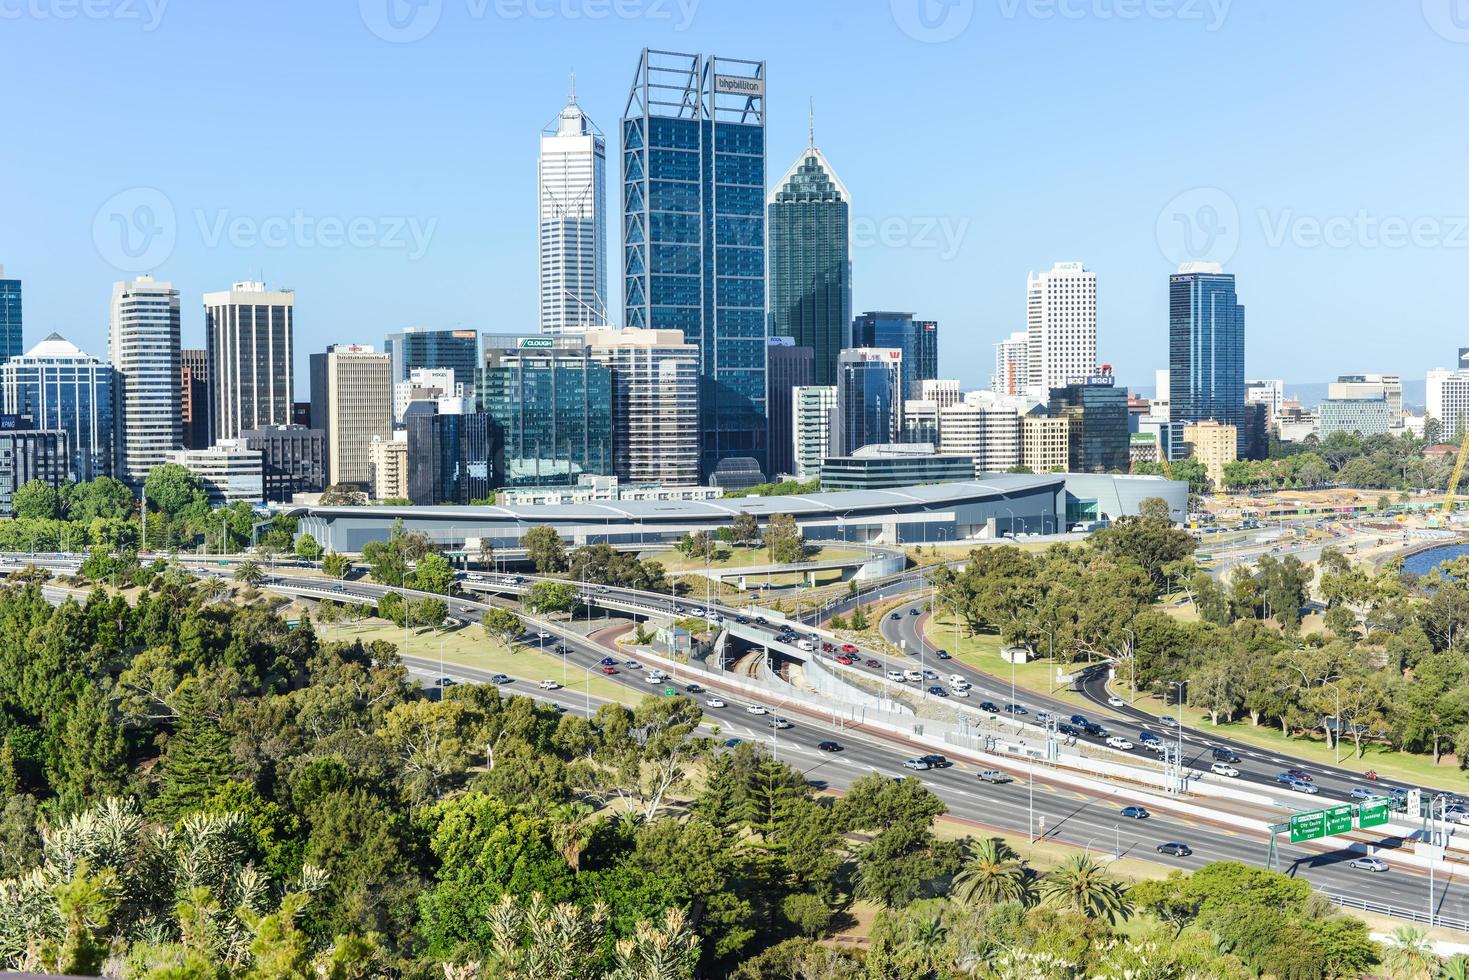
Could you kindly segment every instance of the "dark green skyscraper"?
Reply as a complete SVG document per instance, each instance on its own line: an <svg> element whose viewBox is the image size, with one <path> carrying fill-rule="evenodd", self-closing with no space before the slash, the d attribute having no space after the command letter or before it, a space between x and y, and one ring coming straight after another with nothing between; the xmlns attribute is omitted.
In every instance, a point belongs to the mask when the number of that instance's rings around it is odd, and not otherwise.
<svg viewBox="0 0 1469 980"><path fill-rule="evenodd" d="M813 141L768 197L768 264L771 334L793 337L796 345L814 350L814 385L836 384L838 353L849 345L852 313L851 271L849 247L850 194Z"/></svg>

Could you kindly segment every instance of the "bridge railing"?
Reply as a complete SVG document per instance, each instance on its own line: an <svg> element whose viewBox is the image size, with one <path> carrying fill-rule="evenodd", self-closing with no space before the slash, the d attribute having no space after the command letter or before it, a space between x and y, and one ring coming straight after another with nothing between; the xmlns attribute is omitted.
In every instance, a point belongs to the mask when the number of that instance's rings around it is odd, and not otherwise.
<svg viewBox="0 0 1469 980"><path fill-rule="evenodd" d="M1411 909L1403 906L1381 903L1330 893L1322 893L1325 898L1333 904L1345 909L1351 909L1408 920L1425 925L1435 926L1469 933L1469 920L1461 919L1436 913L1431 916L1423 908Z"/></svg>

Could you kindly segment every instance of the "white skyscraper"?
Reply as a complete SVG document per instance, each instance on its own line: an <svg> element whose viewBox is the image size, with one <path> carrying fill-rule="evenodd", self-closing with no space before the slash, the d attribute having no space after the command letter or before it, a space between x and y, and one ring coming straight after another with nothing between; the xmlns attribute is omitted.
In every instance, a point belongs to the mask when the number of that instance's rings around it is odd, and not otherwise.
<svg viewBox="0 0 1469 980"><path fill-rule="evenodd" d="M1090 376L1097 370L1096 276L1079 262L1056 263L1049 272L1029 275L1027 286L1027 364L1031 397L1046 401L1050 389L1064 386L1069 378Z"/></svg>
<svg viewBox="0 0 1469 980"><path fill-rule="evenodd" d="M230 290L204 294L206 345L211 395L209 401L211 441L236 440L242 431L290 424L294 394L294 293L289 290L267 290L264 281L236 281Z"/></svg>
<svg viewBox="0 0 1469 980"><path fill-rule="evenodd" d="M540 329L543 334L575 333L606 326L605 138L577 104L573 87L569 103L541 133L538 171L540 282Z"/></svg>
<svg viewBox="0 0 1469 980"><path fill-rule="evenodd" d="M131 282L114 283L110 312L109 359L116 373L114 388L115 471L118 477L134 485L141 484L154 467L171 461L182 445L180 366L180 304L178 291L169 283L156 282L146 274Z"/></svg>
<svg viewBox="0 0 1469 980"><path fill-rule="evenodd" d="M1008 396L1024 394L1029 385L1029 335L1027 331L1011 333L1006 339L995 344L995 371L992 381L992 389L996 395Z"/></svg>
<svg viewBox="0 0 1469 980"><path fill-rule="evenodd" d="M1428 371L1426 379L1426 417L1441 423L1440 439L1455 443L1459 439L1461 422L1469 421L1469 369L1448 370L1439 368Z"/></svg>

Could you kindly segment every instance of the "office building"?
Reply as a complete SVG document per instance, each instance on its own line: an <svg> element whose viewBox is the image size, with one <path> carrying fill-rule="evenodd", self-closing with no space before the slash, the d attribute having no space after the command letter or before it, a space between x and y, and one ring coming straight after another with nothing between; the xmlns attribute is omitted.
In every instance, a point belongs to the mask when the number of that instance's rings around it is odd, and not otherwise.
<svg viewBox="0 0 1469 980"><path fill-rule="evenodd" d="M1338 431L1363 437L1388 433L1391 429L1391 413L1388 400L1384 397L1328 397L1318 405L1318 437L1323 440Z"/></svg>
<svg viewBox="0 0 1469 980"><path fill-rule="evenodd" d="M261 453L264 500L268 502L289 503L294 495L320 493L326 488L326 468L325 433L321 430L295 424L243 431L240 440L246 448Z"/></svg>
<svg viewBox="0 0 1469 980"><path fill-rule="evenodd" d="M1245 408L1245 431L1241 458L1256 461L1268 458L1269 448L1270 427L1268 406L1261 403L1247 401Z"/></svg>
<svg viewBox="0 0 1469 980"><path fill-rule="evenodd" d="M208 448L209 443L210 393L209 384L208 353L206 349L196 348L182 348L180 352L180 399L183 448L192 449Z"/></svg>
<svg viewBox="0 0 1469 980"><path fill-rule="evenodd" d="M1029 275L1027 282L1027 369L1029 373L1029 395L1038 400L1046 399L1050 390L1066 386L1071 379L1094 375L1097 365L1096 276L1079 262L1055 263L1049 272Z"/></svg>
<svg viewBox="0 0 1469 980"><path fill-rule="evenodd" d="M684 486L699 483L699 350L676 331L626 329L593 331L585 335L591 356L609 368L612 388L613 466L618 479L634 484Z"/></svg>
<svg viewBox="0 0 1469 980"><path fill-rule="evenodd" d="M793 431L791 436L796 477L802 481L819 478L823 458L827 455L831 444L832 419L837 402L837 386L804 386L794 389L792 395Z"/></svg>
<svg viewBox="0 0 1469 980"><path fill-rule="evenodd" d="M788 336L771 336L769 340L767 359L768 385L767 404L769 431L769 470L772 479L795 472L794 445L789 437L793 423L793 389L815 384L815 354L810 346L797 346L795 338Z"/></svg>
<svg viewBox="0 0 1469 980"><path fill-rule="evenodd" d="M264 281L235 282L230 290L204 294L206 344L210 391L210 440L236 440L242 430L290 424L294 387L294 293L289 290L267 290Z"/></svg>
<svg viewBox="0 0 1469 980"><path fill-rule="evenodd" d="M906 444L932 444L937 445L940 441L939 415L940 409L936 401L921 399L905 399L903 406L903 429L901 441Z"/></svg>
<svg viewBox="0 0 1469 980"><path fill-rule="evenodd" d="M1457 444L1464 430L1466 419L1469 415L1469 368L1460 368L1456 370L1432 369L1426 373L1426 417L1440 423L1441 429L1439 435L1441 440ZM1465 359L1461 353L1461 363Z"/></svg>
<svg viewBox="0 0 1469 980"><path fill-rule="evenodd" d="M1245 384L1245 403L1257 403L1266 405L1270 421L1273 425L1285 402L1284 385L1283 380L1247 380Z"/></svg>
<svg viewBox="0 0 1469 980"><path fill-rule="evenodd" d="M490 499L495 488L491 480L494 464L494 426L487 414L458 412L459 399L444 399L437 402L422 400L411 402L404 414L406 460L406 498L415 505L465 505ZM390 489L398 489L401 483L386 472L382 479L384 488L391 482L396 484ZM390 467L399 461L384 459L385 465Z"/></svg>
<svg viewBox="0 0 1469 980"><path fill-rule="evenodd" d="M256 504L264 502L263 464L261 452L246 448L240 440L222 440L203 450L183 450L178 452L172 461L184 467L198 477L203 484L211 506L221 506L241 502Z"/></svg>
<svg viewBox="0 0 1469 980"><path fill-rule="evenodd" d="M5 414L29 417L35 430L59 430L67 433L70 456L68 471L71 481L82 482L113 474L115 373L112 367L80 350L55 332L30 350L0 366L0 386Z"/></svg>
<svg viewBox="0 0 1469 980"><path fill-rule="evenodd" d="M1169 280L1169 344L1170 420L1193 422L1212 420L1232 427L1239 438L1243 436L1245 394L1245 310L1237 301L1234 275L1224 273L1218 263L1185 263Z"/></svg>
<svg viewBox="0 0 1469 980"><path fill-rule="evenodd" d="M937 361L938 351L936 322L915 320L912 313L886 312L866 312L854 319L852 333L852 346L858 348L895 348L902 351L903 376L901 389L904 398L922 396L922 382L936 379L938 375Z"/></svg>
<svg viewBox="0 0 1469 980"><path fill-rule="evenodd" d="M1134 470L1140 464L1151 464L1160 462L1162 452L1157 434L1152 432L1135 432L1130 434L1129 453L1130 463Z"/></svg>
<svg viewBox="0 0 1469 980"><path fill-rule="evenodd" d="M327 484L368 489L372 478L368 450L374 436L390 437L392 430L392 394L390 357L385 353L376 353L371 346L337 344L310 356L311 386L311 427L324 433L327 465Z"/></svg>
<svg viewBox="0 0 1469 980"><path fill-rule="evenodd" d="M765 158L765 63L644 50L622 122L624 324L628 327L682 331L686 341L699 347L701 374L701 477L708 477L725 457L745 457L767 467L766 435Z"/></svg>
<svg viewBox="0 0 1469 980"><path fill-rule="evenodd" d="M1067 471L1069 463L1070 422L1068 418L1032 413L1023 416L1021 422L1022 454L1020 464L1035 474L1043 474Z"/></svg>
<svg viewBox="0 0 1469 980"><path fill-rule="evenodd" d="M894 489L930 484L972 481L978 467L971 457L936 454L933 444L867 445L850 456L825 458L821 468L821 490L826 491Z"/></svg>
<svg viewBox="0 0 1469 980"><path fill-rule="evenodd" d="M375 436L369 447L369 463L372 475L369 493L372 500L409 500L407 431L398 429L390 437Z"/></svg>
<svg viewBox="0 0 1469 980"><path fill-rule="evenodd" d="M486 337L485 362L477 388L478 403L496 427L496 459L492 482L496 488L573 485L582 474L614 475L614 452L611 372L605 364L593 357L581 337Z"/></svg>
<svg viewBox="0 0 1469 980"><path fill-rule="evenodd" d="M814 142L814 131L808 147L767 197L770 331L773 336L791 338L796 346L813 350L813 378L802 384L835 385L838 352L851 346L852 290L850 244L850 194ZM789 471L774 461L770 464L773 472ZM784 431L772 422L771 433Z"/></svg>
<svg viewBox="0 0 1469 980"><path fill-rule="evenodd" d="M0 365L19 355L24 351L22 285L21 279L6 278L3 265L0 265Z"/></svg>
<svg viewBox="0 0 1469 980"><path fill-rule="evenodd" d="M1150 400L1149 417L1155 421L1166 422L1171 420L1171 377L1169 369L1157 369L1155 373L1154 397Z"/></svg>
<svg viewBox="0 0 1469 980"><path fill-rule="evenodd" d="M836 404L832 417L829 456L848 456L864 445L898 442L902 429L902 351L897 349L854 348L840 352Z"/></svg>
<svg viewBox="0 0 1469 980"><path fill-rule="evenodd" d="M1130 437L1126 389L1114 385L1110 376L1096 376L1083 382L1051 389L1049 401L1049 414L1069 420L1068 472L1080 473L1126 472L1130 467L1129 452Z"/></svg>
<svg viewBox="0 0 1469 980"><path fill-rule="evenodd" d="M394 384L393 412L395 424L401 424L407 407L413 400L425 400L436 401L441 398L463 398L472 391L473 371L463 377L470 379L470 385L459 382L461 377L456 370L448 368L442 369L412 368L407 379Z"/></svg>
<svg viewBox="0 0 1469 980"><path fill-rule="evenodd" d="M922 400L934 402L941 409L949 405L955 404L963 400L964 396L959 380L954 379L921 380L917 397Z"/></svg>
<svg viewBox="0 0 1469 980"><path fill-rule="evenodd" d="M509 507L652 501L705 501L718 499L723 496L722 488L694 484L681 486L623 484L616 476L583 475L574 486L529 488L501 491L497 496L498 505Z"/></svg>
<svg viewBox="0 0 1469 980"><path fill-rule="evenodd" d="M1213 420L1183 423L1183 438L1188 454L1202 464L1213 488L1217 490L1223 489L1225 467L1237 459L1237 449L1240 441L1238 432L1233 425L1222 424Z"/></svg>
<svg viewBox="0 0 1469 980"><path fill-rule="evenodd" d="M939 410L940 452L946 455L963 455L973 458L975 465L975 474L1003 472L1021 464L1023 454L1022 423L1020 414L1013 408L1005 405L981 402L964 402Z"/></svg>
<svg viewBox="0 0 1469 980"><path fill-rule="evenodd" d="M1029 349L1029 336L1027 331L1020 331L1011 334L1003 340L995 344L995 369L990 385L995 394L1003 396L1019 396L1025 394L1029 385L1028 355Z"/></svg>
<svg viewBox="0 0 1469 980"><path fill-rule="evenodd" d="M1382 399L1387 403L1389 430L1402 430L1404 417L1402 384L1400 375L1382 374L1340 375L1336 381L1328 385L1327 399Z"/></svg>
<svg viewBox="0 0 1469 980"><path fill-rule="evenodd" d="M292 420L291 424L310 428L311 422L311 401L293 401L292 410Z"/></svg>
<svg viewBox="0 0 1469 980"><path fill-rule="evenodd" d="M415 370L435 371L452 370L456 382L468 388L472 385L476 370L479 366L478 335L474 330L456 329L439 330L420 327L408 327L385 337L385 349L391 360L391 377L394 384L410 381Z"/></svg>
<svg viewBox="0 0 1469 980"><path fill-rule="evenodd" d="M37 480L58 489L70 479L71 454L67 432L54 429L35 429L28 418L7 414L0 416L0 515L14 516L14 493L30 481Z"/></svg>
<svg viewBox="0 0 1469 980"><path fill-rule="evenodd" d="M606 150L604 137L576 101L574 86L567 104L541 132L538 166L540 332L548 334L576 333L607 326L606 220Z"/></svg>
<svg viewBox="0 0 1469 980"><path fill-rule="evenodd" d="M114 475L136 488L140 486L154 467L171 461L182 445L180 382L180 295L172 285L143 274L132 282L115 282L110 306L109 361L114 369Z"/></svg>

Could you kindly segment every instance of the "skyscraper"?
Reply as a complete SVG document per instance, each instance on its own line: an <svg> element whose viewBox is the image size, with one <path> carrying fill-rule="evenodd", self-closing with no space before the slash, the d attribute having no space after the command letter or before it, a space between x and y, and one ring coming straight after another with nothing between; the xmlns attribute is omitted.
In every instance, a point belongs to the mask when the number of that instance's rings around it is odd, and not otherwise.
<svg viewBox="0 0 1469 980"><path fill-rule="evenodd" d="M462 329L432 329L421 327L408 327L386 336L385 349L391 358L392 380L394 384L410 381L414 369L434 370L454 370L454 383L464 385L467 391L472 388L475 372L479 365L478 336L474 330Z"/></svg>
<svg viewBox="0 0 1469 980"><path fill-rule="evenodd" d="M240 431L291 423L294 373L293 348L294 316L294 294L291 290L268 291L262 281L235 282L231 290L204 294L206 345L209 360L210 414L210 437L213 442L238 439Z"/></svg>
<svg viewBox="0 0 1469 980"><path fill-rule="evenodd" d="M204 449L209 445L209 359L207 350L198 348L183 348L180 352L180 395L182 438L184 449Z"/></svg>
<svg viewBox="0 0 1469 980"><path fill-rule="evenodd" d="M24 354L10 359L0 369L0 377L5 413L30 417L35 430L60 430L67 433L71 480L81 482L112 474L114 441L114 368L78 349L55 332Z"/></svg>
<svg viewBox="0 0 1469 980"><path fill-rule="evenodd" d="M815 361L813 348L798 345L792 336L770 336L767 357L768 385L767 404L769 432L769 474L772 480L781 474L795 473L794 445L791 436L793 421L793 393L795 388L814 385ZM838 352L833 352L833 360Z"/></svg>
<svg viewBox="0 0 1469 980"><path fill-rule="evenodd" d="M1076 383L1052 389L1049 394L1049 409L1051 416L1069 420L1069 471L1078 473L1101 472L1126 472L1130 467L1130 440L1127 389L1115 386L1109 376L1095 376Z"/></svg>
<svg viewBox="0 0 1469 980"><path fill-rule="evenodd" d="M1069 379L1092 376L1097 371L1096 276L1079 262L1055 263L1049 272L1029 275L1027 285L1027 320L1029 396L1044 401L1051 389L1065 386Z"/></svg>
<svg viewBox="0 0 1469 980"><path fill-rule="evenodd" d="M675 331L626 330L591 332L585 336L592 356L607 366L611 372L614 471L625 482L674 486L697 484L699 475L698 350Z"/></svg>
<svg viewBox="0 0 1469 980"><path fill-rule="evenodd" d="M991 387L995 394L1003 396L1024 395L1029 385L1028 357L1029 339L1027 331L1021 331L1010 334L1005 340L995 343L995 369Z"/></svg>
<svg viewBox="0 0 1469 980"><path fill-rule="evenodd" d="M842 351L839 357L836 403L831 424L830 456L848 456L863 446L899 442L902 431L902 351L898 349L855 348Z"/></svg>
<svg viewBox="0 0 1469 980"><path fill-rule="evenodd" d="M624 323L629 327L678 330L701 350L701 475L708 477L726 457L750 457L766 468L765 285L765 63L644 49L622 121Z"/></svg>
<svg viewBox="0 0 1469 980"><path fill-rule="evenodd" d="M839 350L853 346L850 334L852 294L850 247L850 194L815 143L813 131L811 143L767 197L769 256L770 323L772 335L794 338L795 345L813 350L814 385L834 385ZM770 464L772 472L786 471L774 459ZM789 454L780 452L782 464ZM772 455L778 450L772 442Z"/></svg>
<svg viewBox="0 0 1469 980"><path fill-rule="evenodd" d="M835 412L837 393L836 386L804 386L793 389L793 431L789 437L792 441L796 476L802 480L820 478L823 458L830 452L832 418Z"/></svg>
<svg viewBox="0 0 1469 980"><path fill-rule="evenodd" d="M4 266L0 264L0 365L23 352L22 284L20 279L5 278Z"/></svg>
<svg viewBox="0 0 1469 980"><path fill-rule="evenodd" d="M854 319L851 342L854 348L899 348L902 352L902 393L905 398L920 398L922 381L938 379L937 321L915 320L913 313L891 312L866 312Z"/></svg>
<svg viewBox="0 0 1469 980"><path fill-rule="evenodd" d="M603 327L606 323L605 139L576 102L574 85L567 105L541 133L538 169L540 284L540 332L552 334L574 332Z"/></svg>
<svg viewBox="0 0 1469 980"><path fill-rule="evenodd" d="M311 354L311 424L325 433L326 479L329 485L351 485L364 489L370 486L372 477L368 451L374 436L390 439L392 431L392 391L389 355L375 352L369 345L330 345L325 352Z"/></svg>
<svg viewBox="0 0 1469 980"><path fill-rule="evenodd" d="M1237 301L1234 275L1224 273L1216 263L1187 263L1169 278L1169 384L1170 420L1188 423L1210 420L1234 427L1237 438L1244 435L1245 374L1244 365L1245 337L1245 310Z"/></svg>
<svg viewBox="0 0 1469 980"><path fill-rule="evenodd" d="M140 486L154 467L170 462L182 445L180 398L180 304L178 291L169 283L157 282L147 274L128 282L114 283L110 313L109 360L115 371L114 390L115 476L134 486Z"/></svg>

